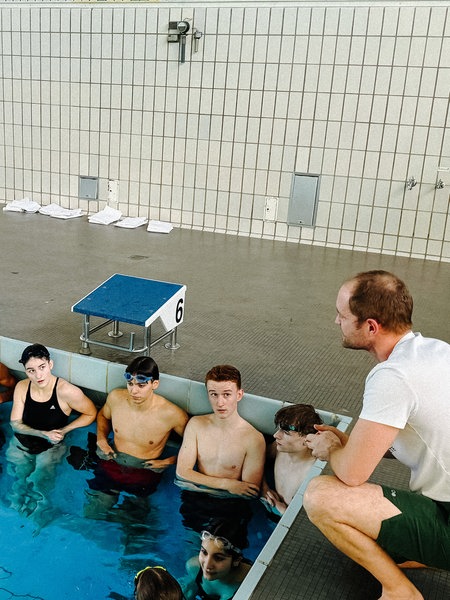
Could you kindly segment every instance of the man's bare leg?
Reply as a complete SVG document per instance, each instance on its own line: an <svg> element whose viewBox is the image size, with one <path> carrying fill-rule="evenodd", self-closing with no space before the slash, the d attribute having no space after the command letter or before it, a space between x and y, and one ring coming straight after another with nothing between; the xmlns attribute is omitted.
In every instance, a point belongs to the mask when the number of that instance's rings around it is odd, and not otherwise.
<svg viewBox="0 0 450 600"><path fill-rule="evenodd" d="M384 497L380 486L368 483L354 487L347 486L333 476L319 476L311 481L304 495L304 506L309 518L333 545L372 574L382 584L382 594L379 600L423 600L423 596L405 575L394 561L376 542L381 526L381 522L401 513L398 509Z"/></svg>

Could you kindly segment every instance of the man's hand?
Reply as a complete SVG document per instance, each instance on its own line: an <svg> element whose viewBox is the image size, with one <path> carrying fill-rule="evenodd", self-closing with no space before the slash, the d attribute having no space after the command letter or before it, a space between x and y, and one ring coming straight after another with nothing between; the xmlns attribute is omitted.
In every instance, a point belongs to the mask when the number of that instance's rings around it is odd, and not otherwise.
<svg viewBox="0 0 450 600"><path fill-rule="evenodd" d="M321 431L318 430L316 434L309 434L306 436L304 444L310 449L313 457L324 461L328 461L333 450L340 448L344 445L339 436L335 433L334 428L331 427Z"/></svg>

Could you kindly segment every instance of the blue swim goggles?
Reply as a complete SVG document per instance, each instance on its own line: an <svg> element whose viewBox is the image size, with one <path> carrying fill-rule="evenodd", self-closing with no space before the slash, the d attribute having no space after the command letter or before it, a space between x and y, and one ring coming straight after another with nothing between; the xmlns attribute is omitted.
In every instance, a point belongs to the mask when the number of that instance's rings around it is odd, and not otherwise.
<svg viewBox="0 0 450 600"><path fill-rule="evenodd" d="M136 374L134 375L128 372L124 372L124 377L127 382L131 382L133 379L138 383L146 383L153 380L153 377L140 374Z"/></svg>

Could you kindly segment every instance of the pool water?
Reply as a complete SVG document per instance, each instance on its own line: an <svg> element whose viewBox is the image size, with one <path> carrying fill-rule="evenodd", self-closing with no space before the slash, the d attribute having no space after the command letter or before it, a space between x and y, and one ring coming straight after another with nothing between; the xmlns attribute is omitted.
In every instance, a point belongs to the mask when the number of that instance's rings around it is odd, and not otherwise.
<svg viewBox="0 0 450 600"><path fill-rule="evenodd" d="M88 431L95 431L95 426L72 431L66 438L66 454L54 466L50 465L44 482L47 498L41 502L33 484L17 486L17 476L8 464L7 455L12 433L9 425L10 403L0 406L0 427L6 439L0 451L0 600L9 600L14 597L48 600L78 599L101 600L127 600L133 597L135 572L148 565L163 565L177 578L184 577L186 560L198 553L200 545L199 535L184 527L180 513L180 489L173 484L175 467L166 470L156 492L146 499L135 497L122 492L114 506L103 511L90 509L95 498L86 481L94 476L90 470L77 470L66 461L70 446L86 448ZM249 546L243 554L254 561L275 527L260 502L256 500L251 502L253 514L248 531Z"/></svg>

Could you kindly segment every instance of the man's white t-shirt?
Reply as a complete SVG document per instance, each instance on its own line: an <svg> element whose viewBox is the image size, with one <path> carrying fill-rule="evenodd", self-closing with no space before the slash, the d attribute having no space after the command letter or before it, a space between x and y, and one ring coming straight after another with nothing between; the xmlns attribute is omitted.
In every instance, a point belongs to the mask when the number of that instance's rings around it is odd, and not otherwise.
<svg viewBox="0 0 450 600"><path fill-rule="evenodd" d="M450 345L437 339L425 338L419 333L408 332L396 345L387 360L380 363L370 372L366 379L362 411L359 418L395 427L401 430L398 434L391 449L392 454L400 461L411 469L410 490L423 494L435 500L450 502Z"/></svg>

